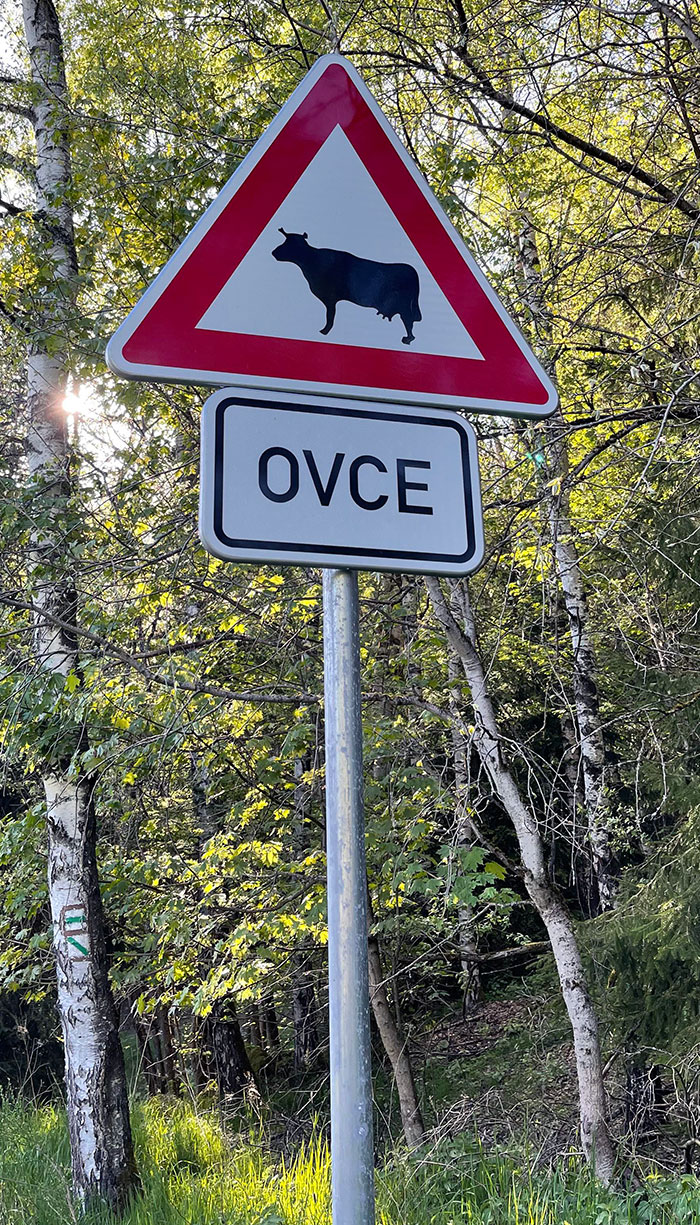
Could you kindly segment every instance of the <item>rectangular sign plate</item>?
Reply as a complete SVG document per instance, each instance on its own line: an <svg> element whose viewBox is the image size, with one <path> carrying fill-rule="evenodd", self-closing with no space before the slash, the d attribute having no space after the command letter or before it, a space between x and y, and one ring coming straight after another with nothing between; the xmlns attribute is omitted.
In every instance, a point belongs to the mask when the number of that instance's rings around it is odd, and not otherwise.
<svg viewBox="0 0 700 1225"><path fill-rule="evenodd" d="M483 537L475 435L471 427L456 415L420 410L413 414L361 404L276 393L273 401L261 393L222 389L209 398L203 408L201 434L200 537L207 551L224 560L452 575L472 573L483 559Z"/></svg>

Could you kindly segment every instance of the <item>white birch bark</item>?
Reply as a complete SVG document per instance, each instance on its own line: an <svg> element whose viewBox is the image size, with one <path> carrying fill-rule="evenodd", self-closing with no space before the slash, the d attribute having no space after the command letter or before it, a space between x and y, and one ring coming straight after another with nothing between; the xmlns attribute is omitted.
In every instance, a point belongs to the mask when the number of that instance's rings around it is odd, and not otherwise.
<svg viewBox="0 0 700 1225"><path fill-rule="evenodd" d="M586 589L571 522L568 483L568 454L566 446L564 419L559 405L553 416L542 423L546 441L546 469L535 468L545 500L556 568L567 613L573 652L572 686L583 779L583 796L589 845L599 910L611 909L616 901L618 882L611 836L613 786L608 765L598 693L596 661L588 626L588 607ZM535 230L523 191L517 218L517 243L526 301L536 333L546 353L545 365L556 381L556 362L551 313L547 305ZM506 93L512 97L513 89L508 51L510 44L508 7L499 0L494 13L494 22L503 41L504 54L499 75ZM504 116L504 131L511 134L513 116L507 112Z"/></svg>
<svg viewBox="0 0 700 1225"><path fill-rule="evenodd" d="M116 1013L107 977L104 926L95 859L95 819L89 783L49 774L43 779L47 801L49 886L60 1015L64 1040L67 1101L74 1193L83 1204L100 1199L118 1210L124 1207L136 1180L128 1108L124 1064Z"/></svg>
<svg viewBox="0 0 700 1225"><path fill-rule="evenodd" d="M51 354L39 340L28 357L28 415L27 461L29 488L34 498L34 526L28 561L34 608L34 647L37 664L49 679L80 671L75 635L64 627L75 623L76 603L73 569L66 553L72 510L66 416L63 410L66 363L63 341L76 302L76 262L70 194L70 169L67 130L67 97L60 29L52 0L24 0L23 12L34 94L33 120L36 146L36 215L44 241L41 253L44 310L36 333L52 336ZM101 1200L120 1210L125 1204L135 1179L123 1056L107 971L103 916L97 875L95 818L91 782L69 773L70 758L80 747L79 732L68 744L63 727L55 728L61 744L43 778L47 807L49 889L57 973L58 1001L64 1040L67 1100L74 1190L79 1201Z"/></svg>
<svg viewBox="0 0 700 1225"><path fill-rule="evenodd" d="M503 749L503 741L488 688L484 666L478 652L475 626L465 582L459 591L464 625L458 624L450 609L438 579L427 578L426 583L434 612L445 632L449 646L458 657L471 693L474 715L473 743L494 789L513 826L519 845L526 889L547 930L572 1031L578 1078L581 1141L587 1160L593 1164L598 1178L607 1185L612 1179L615 1156L607 1121L607 1110L597 1023L571 918L561 897L548 878L536 816L524 801Z"/></svg>
<svg viewBox="0 0 700 1225"><path fill-rule="evenodd" d="M546 440L546 466L537 470L545 502L556 567L567 613L573 653L572 686L578 733L588 836L600 910L610 910L615 904L618 886L611 836L614 783L608 763L599 698L595 652L590 634L587 594L571 520L568 480L569 468L563 416L559 407L555 414L543 423ZM522 209L518 219L518 247L527 304L536 332L548 352L550 373L556 375L551 315L547 306L534 226L527 210Z"/></svg>

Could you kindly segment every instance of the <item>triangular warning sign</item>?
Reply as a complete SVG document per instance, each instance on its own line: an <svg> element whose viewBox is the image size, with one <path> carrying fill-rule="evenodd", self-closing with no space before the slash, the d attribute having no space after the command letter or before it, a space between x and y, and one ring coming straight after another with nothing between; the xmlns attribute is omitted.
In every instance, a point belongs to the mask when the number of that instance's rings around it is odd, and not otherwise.
<svg viewBox="0 0 700 1225"><path fill-rule="evenodd" d="M486 411L533 418L549 415L558 400L553 386L447 218L356 71L341 57L333 54L318 61L110 341L106 354L111 368L125 377L296 391Z"/></svg>

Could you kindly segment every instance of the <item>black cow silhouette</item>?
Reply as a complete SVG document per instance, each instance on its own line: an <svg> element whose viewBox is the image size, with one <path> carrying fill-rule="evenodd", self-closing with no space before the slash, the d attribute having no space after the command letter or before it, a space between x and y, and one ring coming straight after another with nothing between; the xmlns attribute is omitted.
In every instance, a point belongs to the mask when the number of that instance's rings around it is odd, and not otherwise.
<svg viewBox="0 0 700 1225"><path fill-rule="evenodd" d="M419 304L419 280L417 271L411 265L400 263L383 263L362 258L348 252L325 248L315 248L308 243L308 234L288 233L280 227L285 241L273 250L272 255L277 261L294 263L300 268L312 292L326 307L326 322L320 333L326 336L333 327L338 301L345 300L363 307L374 308L381 317L391 320L398 313L407 332L401 343L410 344L414 339L413 324L422 320Z"/></svg>

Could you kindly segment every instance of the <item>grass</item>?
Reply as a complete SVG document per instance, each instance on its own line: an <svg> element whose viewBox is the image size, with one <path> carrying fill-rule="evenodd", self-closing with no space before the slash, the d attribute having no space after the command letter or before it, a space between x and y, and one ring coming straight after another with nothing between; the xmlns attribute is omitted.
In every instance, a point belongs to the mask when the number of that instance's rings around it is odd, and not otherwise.
<svg viewBox="0 0 700 1225"><path fill-rule="evenodd" d="M464 1138L427 1148L413 1158L397 1155L377 1173L378 1225L667 1225L700 1223L700 1185L694 1178L671 1179L649 1176L640 1192L614 1194L600 1189L574 1158L550 1174L534 1172L511 1157L488 1155ZM123 1219L124 1225L328 1225L330 1175L328 1154L321 1142L305 1146L291 1161L274 1160L259 1137L225 1137L215 1115L186 1104L152 1101L134 1106L134 1126L143 1190ZM69 1225L77 1219L69 1197L69 1151L64 1119L55 1106L36 1107L18 1100L0 1102L0 1225ZM100 1212L81 1218L88 1225L115 1225L110 1213Z"/></svg>

